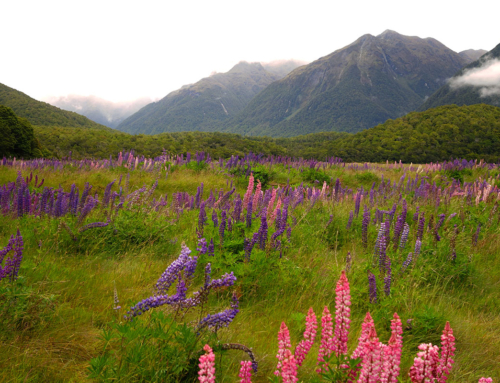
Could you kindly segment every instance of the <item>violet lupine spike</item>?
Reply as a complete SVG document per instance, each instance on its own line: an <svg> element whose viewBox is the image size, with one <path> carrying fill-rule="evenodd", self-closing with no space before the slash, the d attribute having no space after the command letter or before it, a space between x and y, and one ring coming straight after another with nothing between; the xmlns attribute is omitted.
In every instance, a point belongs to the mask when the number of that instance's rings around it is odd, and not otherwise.
<svg viewBox="0 0 500 383"><path fill-rule="evenodd" d="M477 245L478 240L481 227L481 224L478 224L477 229L474 235L473 234L472 245L474 247L478 246Z"/></svg>
<svg viewBox="0 0 500 383"><path fill-rule="evenodd" d="M204 286L206 289L209 285L211 281L211 263L207 263L207 264L205 268L205 282Z"/></svg>
<svg viewBox="0 0 500 383"><path fill-rule="evenodd" d="M376 279L374 274L370 272L368 273L369 289L370 303L377 303L378 299L377 298L377 292Z"/></svg>
<svg viewBox="0 0 500 383"><path fill-rule="evenodd" d="M418 239L422 240L423 238L425 223L425 212L422 212L418 224L417 235L417 239Z"/></svg>
<svg viewBox="0 0 500 383"><path fill-rule="evenodd" d="M202 203L201 201L198 219L198 230L201 235L202 236L203 236L204 230L204 226L207 220L207 217L205 209L205 201L203 201Z"/></svg>
<svg viewBox="0 0 500 383"><path fill-rule="evenodd" d="M422 243L420 239L417 239L416 241L414 253L414 258L415 260L419 257L421 249Z"/></svg>
<svg viewBox="0 0 500 383"><path fill-rule="evenodd" d="M370 211L365 204L364 210L362 224L362 243L364 248L367 248L368 244L368 227L370 222L371 214L370 216Z"/></svg>
<svg viewBox="0 0 500 383"><path fill-rule="evenodd" d="M86 231L94 228L105 227L109 225L109 222L96 222L85 225L78 230L79 233L82 233Z"/></svg>
<svg viewBox="0 0 500 383"><path fill-rule="evenodd" d="M178 277L180 272L184 269L185 265L190 258L191 251L187 246L183 245L179 256L176 260L172 262L162 274L158 280L155 287L157 291L161 294L166 294L171 285L176 281Z"/></svg>
<svg viewBox="0 0 500 383"><path fill-rule="evenodd" d="M261 250L265 249L268 233L267 219L265 213L265 211L261 216L261 223L260 227L258 231L259 241L259 246Z"/></svg>
<svg viewBox="0 0 500 383"><path fill-rule="evenodd" d="M215 209L213 209L212 215L212 219L214 226L214 227L218 227L219 223L218 222L218 218L217 213Z"/></svg>
<svg viewBox="0 0 500 383"><path fill-rule="evenodd" d="M413 254L410 252L407 257L405 261L403 263L400 271L400 275L402 275L410 264L411 264Z"/></svg>
<svg viewBox="0 0 500 383"><path fill-rule="evenodd" d="M246 227L249 228L251 227L252 221L252 200L251 198L248 202L247 208L246 223Z"/></svg>
<svg viewBox="0 0 500 383"><path fill-rule="evenodd" d="M378 250L379 260L378 258L380 272L382 273L385 271L386 265L386 261L387 257L386 252L386 239L385 235L381 235L378 242ZM387 222L381 224L381 226L380 231L385 230L385 226L389 224L388 220Z"/></svg>
<svg viewBox="0 0 500 383"><path fill-rule="evenodd" d="M212 237L208 247L208 255L210 256L214 256L215 250L214 241L213 243L213 239Z"/></svg>
<svg viewBox="0 0 500 383"><path fill-rule="evenodd" d="M399 248L403 251L405 247L407 242L410 229L409 225L405 222L403 230L399 244Z"/></svg>
<svg viewBox="0 0 500 383"><path fill-rule="evenodd" d="M350 211L350 213L348 221L346 228L348 230L349 230L352 224L352 223L354 216L354 212L352 211Z"/></svg>
<svg viewBox="0 0 500 383"><path fill-rule="evenodd" d="M445 214L440 214L439 216L439 220L436 224L434 231L435 240L436 242L440 241L441 238L438 232L443 223L444 223L446 216Z"/></svg>
<svg viewBox="0 0 500 383"><path fill-rule="evenodd" d="M202 255L207 254L208 250L207 246L207 242L205 238L199 238L197 246L198 246L196 250L201 253L199 254Z"/></svg>
<svg viewBox="0 0 500 383"><path fill-rule="evenodd" d="M198 323L197 329L200 330L206 327L214 331L216 331L223 327L227 327L234 319L239 312L239 302L236 294L233 294L233 301L231 304L231 308L215 314L209 314Z"/></svg>
<svg viewBox="0 0 500 383"><path fill-rule="evenodd" d="M224 236L226 225L226 211L224 210L222 210L221 215L221 220L219 228L219 232L220 244L222 247L224 240Z"/></svg>

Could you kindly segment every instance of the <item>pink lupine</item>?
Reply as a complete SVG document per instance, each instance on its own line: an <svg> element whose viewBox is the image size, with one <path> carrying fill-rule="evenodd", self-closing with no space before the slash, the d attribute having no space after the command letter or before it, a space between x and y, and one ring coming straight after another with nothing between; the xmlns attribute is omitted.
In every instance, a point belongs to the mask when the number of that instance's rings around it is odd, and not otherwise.
<svg viewBox="0 0 500 383"><path fill-rule="evenodd" d="M391 322L391 326L392 334L387 346L384 348L383 361L381 375L381 383L396 383L400 372L400 366L403 342L402 335L402 323L397 313L394 313L394 318Z"/></svg>
<svg viewBox="0 0 500 383"><path fill-rule="evenodd" d="M207 343L204 347L205 354L201 355L199 359L199 367L198 378L200 382L205 383L215 383L215 356L210 346Z"/></svg>
<svg viewBox="0 0 500 383"><path fill-rule="evenodd" d="M295 358L298 366L300 367L311 348L314 342L316 336L317 328L317 320L314 312L311 306L308 312L306 319L306 329L304 333L304 338L297 346L295 352Z"/></svg>
<svg viewBox="0 0 500 383"><path fill-rule="evenodd" d="M278 342L279 348L277 356L278 362L277 367L275 373L276 377L281 375L285 359L288 354L287 351L292 352L289 351L291 347L290 336L289 331L285 323L283 321L280 328L278 335Z"/></svg>
<svg viewBox="0 0 500 383"><path fill-rule="evenodd" d="M252 362L250 361L241 361L241 366L239 374L240 379L241 377L240 383L251 383L251 378Z"/></svg>
<svg viewBox="0 0 500 383"><path fill-rule="evenodd" d="M282 368L282 373L283 383L295 383L298 381L297 376L297 371L298 367L294 356L288 348L285 351L283 363Z"/></svg>
<svg viewBox="0 0 500 383"><path fill-rule="evenodd" d="M336 309L335 328L333 342L333 351L338 356L347 354L347 345L350 326L350 307L351 303L350 298L350 288L348 280L346 276L345 270L343 270L336 286Z"/></svg>
<svg viewBox="0 0 500 383"><path fill-rule="evenodd" d="M258 183L256 189L255 194L253 198L253 204L252 202L253 212L254 212L258 210L258 206L260 201L262 197L262 188L260 180L257 180Z"/></svg>
<svg viewBox="0 0 500 383"><path fill-rule="evenodd" d="M331 314L326 305L323 311L321 322L322 324L321 342L318 354L318 365L325 363L325 356L330 356L333 348L333 322ZM322 370L321 366L317 371L319 374Z"/></svg>
<svg viewBox="0 0 500 383"><path fill-rule="evenodd" d="M273 188L271 198L268 205L266 217L271 217L274 205L274 204L276 197L276 190L277 189Z"/></svg>
<svg viewBox="0 0 500 383"><path fill-rule="evenodd" d="M452 328L450 326L449 322L447 322L443 331L441 338L441 356L438 368L438 383L445 383L447 380L452 368L454 362L453 358L455 350L455 339Z"/></svg>
<svg viewBox="0 0 500 383"><path fill-rule="evenodd" d="M490 377L487 378L483 377L479 379L478 383L493 383L493 379Z"/></svg>
<svg viewBox="0 0 500 383"><path fill-rule="evenodd" d="M382 357L383 344L379 342L379 340L376 335L375 328L371 327L369 335L368 340L365 344L362 361L360 374L357 383L376 383L380 381Z"/></svg>
<svg viewBox="0 0 500 383"><path fill-rule="evenodd" d="M253 193L254 181L253 173L252 172L249 178L249 182L246 193L245 192L243 203L243 207L246 208L251 197Z"/></svg>
<svg viewBox="0 0 500 383"><path fill-rule="evenodd" d="M268 224L269 226L273 224L277 216L277 211L281 209L282 201L281 203L281 198L279 198L276 206L272 214L268 219Z"/></svg>
<svg viewBox="0 0 500 383"><path fill-rule="evenodd" d="M420 383L435 382L435 378L437 377L437 371L440 361L438 347L433 345L431 343L427 344L422 344L418 347L421 352L419 352L414 360L414 365L410 368L409 375L412 383Z"/></svg>
<svg viewBox="0 0 500 383"><path fill-rule="evenodd" d="M368 311L362 324L362 329L360 337L358 339L358 345L350 357L354 359L359 358L363 359L364 354L365 344L369 339L370 332L372 328L375 330L374 320Z"/></svg>

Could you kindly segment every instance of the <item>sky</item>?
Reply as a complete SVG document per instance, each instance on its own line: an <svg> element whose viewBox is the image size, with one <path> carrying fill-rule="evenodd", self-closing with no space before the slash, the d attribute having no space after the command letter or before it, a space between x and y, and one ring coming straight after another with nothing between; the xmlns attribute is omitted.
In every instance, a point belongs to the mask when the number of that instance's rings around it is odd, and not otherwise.
<svg viewBox="0 0 500 383"><path fill-rule="evenodd" d="M500 43L498 20L500 1L467 2L464 7L455 1L432 0L410 1L334 1L230 0L195 1L191 0L133 1L95 0L33 1L15 0L2 3L0 74L0 82L39 100L52 96L79 95L93 95L112 101L126 101L142 97L161 98L183 85L193 83L213 72L226 72L241 60L265 62L282 59L313 61L351 43L364 34L378 35L388 28L407 36L433 37L457 52L468 49L490 50Z"/></svg>

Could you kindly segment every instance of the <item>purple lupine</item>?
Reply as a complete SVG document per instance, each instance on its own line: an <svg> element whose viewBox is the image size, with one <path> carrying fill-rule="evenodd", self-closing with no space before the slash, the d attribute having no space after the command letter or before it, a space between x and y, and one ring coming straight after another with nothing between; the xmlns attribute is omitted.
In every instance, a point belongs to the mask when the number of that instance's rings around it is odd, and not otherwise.
<svg viewBox="0 0 500 383"><path fill-rule="evenodd" d="M111 182L106 186L103 198L103 202L101 206L102 208L106 208L108 206L110 199L111 193L111 189L116 180L114 180Z"/></svg>
<svg viewBox="0 0 500 383"><path fill-rule="evenodd" d="M421 207L417 206L416 210L413 216L413 221L417 222L419 218L419 214L420 208Z"/></svg>
<svg viewBox="0 0 500 383"><path fill-rule="evenodd" d="M205 238L199 238L197 246L198 246L196 250L201 253L199 254L202 255L207 254L208 250L207 246L207 242Z"/></svg>
<svg viewBox="0 0 500 383"><path fill-rule="evenodd" d="M415 246L414 255L415 260L417 259L420 254L421 248L422 243L420 239L417 238Z"/></svg>
<svg viewBox="0 0 500 383"><path fill-rule="evenodd" d="M201 236L203 236L204 228L204 226L207 220L207 217L205 209L205 201L201 202L200 207L198 219L198 230Z"/></svg>
<svg viewBox="0 0 500 383"><path fill-rule="evenodd" d="M418 239L422 240L423 238L424 229L425 225L425 212L422 212L418 224L417 235L417 239Z"/></svg>
<svg viewBox="0 0 500 383"><path fill-rule="evenodd" d="M261 216L261 224L258 231L259 241L259 246L261 250L265 249L267 239L268 235L268 229L266 213L265 210Z"/></svg>
<svg viewBox="0 0 500 383"><path fill-rule="evenodd" d="M456 258L456 240L458 236L459 230L457 226L457 224L455 224L454 227L453 234L450 240L450 247L452 251L451 254L450 258L453 260L457 259Z"/></svg>
<svg viewBox="0 0 500 383"><path fill-rule="evenodd" d="M405 222L399 245L399 247L402 251L405 248L407 241L410 229L409 225Z"/></svg>
<svg viewBox="0 0 500 383"><path fill-rule="evenodd" d="M439 216L439 220L436 224L434 230L435 241L437 242L440 241L441 238L438 232L438 231L443 224L446 216L445 214L440 214Z"/></svg>
<svg viewBox="0 0 500 383"><path fill-rule="evenodd" d="M378 244L379 265L379 269L382 274L385 270L386 263L387 259L386 250L387 249L385 235L381 235ZM389 224L389 222L386 222L382 224L381 229L385 226Z"/></svg>
<svg viewBox="0 0 500 383"><path fill-rule="evenodd" d="M369 289L370 303L377 303L378 299L377 298L377 293L376 280L375 275L371 272L369 271L368 273Z"/></svg>
<svg viewBox="0 0 500 383"><path fill-rule="evenodd" d="M240 196L238 194L237 196L234 205L234 209L232 215L232 216L235 221L236 222L240 222L241 218L242 206L242 201Z"/></svg>
<svg viewBox="0 0 500 383"><path fill-rule="evenodd" d="M162 274L158 280L155 286L157 291L161 294L166 294L171 285L176 281L178 277L180 272L184 269L187 262L191 257L189 256L191 252L187 246L183 245L179 256L176 260L172 262Z"/></svg>
<svg viewBox="0 0 500 383"><path fill-rule="evenodd" d="M333 220L333 215L330 215L330 217L326 225L325 224L325 229L330 225Z"/></svg>
<svg viewBox="0 0 500 383"><path fill-rule="evenodd" d="M245 247L245 256L246 262L249 262L250 260L251 253L254 246L258 239L258 233L254 233L252 238L246 238L244 239Z"/></svg>
<svg viewBox="0 0 500 383"><path fill-rule="evenodd" d="M354 214L355 214L357 218L359 214L361 200L362 194L362 190L356 194L355 203L355 207Z"/></svg>
<svg viewBox="0 0 500 383"><path fill-rule="evenodd" d="M386 274L384 278L384 289L386 296L390 296L392 277L391 259L387 256L385 264L386 268Z"/></svg>
<svg viewBox="0 0 500 383"><path fill-rule="evenodd" d="M90 229L101 227L105 227L109 225L109 222L93 222L82 227L77 231L80 233L82 233Z"/></svg>
<svg viewBox="0 0 500 383"><path fill-rule="evenodd" d="M18 229L15 237L12 235L7 245L4 249L0 250L0 281L3 279L8 278L12 281L17 279L21 263L23 258L23 254L24 244L22 236L19 229ZM2 269L1 263L7 254L13 250L14 254L9 258L5 259L4 267Z"/></svg>
<svg viewBox="0 0 500 383"><path fill-rule="evenodd" d="M234 319L239 312L239 302L236 294L233 294L233 300L231 304L231 308L216 314L209 314L198 323L197 328L199 331L205 327L207 327L212 330L216 331L223 327L227 327Z"/></svg>
<svg viewBox="0 0 500 383"><path fill-rule="evenodd" d="M224 241L224 233L226 225L226 211L224 210L222 210L221 215L221 220L220 224L219 229L220 245L222 246Z"/></svg>
<svg viewBox="0 0 500 383"><path fill-rule="evenodd" d="M368 228L371 216L370 215L370 211L365 204L364 210L362 224L362 239L363 247L367 249L368 241Z"/></svg>
<svg viewBox="0 0 500 383"><path fill-rule="evenodd" d="M211 238L211 240L208 246L208 256L214 256L215 248L213 240L213 238Z"/></svg>
<svg viewBox="0 0 500 383"><path fill-rule="evenodd" d="M214 208L212 214L212 219L214 226L214 227L218 227L218 218L217 213Z"/></svg>
<svg viewBox="0 0 500 383"><path fill-rule="evenodd" d="M395 225L394 232L394 250L396 250L400 241L400 238L403 231L404 225L406 224L404 216L407 214L403 211L398 217Z"/></svg>
<svg viewBox="0 0 500 383"><path fill-rule="evenodd" d="M405 261L403 263L400 272L400 274L403 274L407 268L411 263L413 254L410 252L407 257Z"/></svg>
<svg viewBox="0 0 500 383"><path fill-rule="evenodd" d="M354 212L352 211L350 211L350 213L346 229L349 230L352 224L352 223L354 216Z"/></svg>
<svg viewBox="0 0 500 383"><path fill-rule="evenodd" d="M205 279L204 288L207 288L209 285L211 281L211 263L207 263L206 267L205 268Z"/></svg>
<svg viewBox="0 0 500 383"><path fill-rule="evenodd" d="M247 208L246 225L247 228L250 228L252 223L252 198L250 198L248 202Z"/></svg>

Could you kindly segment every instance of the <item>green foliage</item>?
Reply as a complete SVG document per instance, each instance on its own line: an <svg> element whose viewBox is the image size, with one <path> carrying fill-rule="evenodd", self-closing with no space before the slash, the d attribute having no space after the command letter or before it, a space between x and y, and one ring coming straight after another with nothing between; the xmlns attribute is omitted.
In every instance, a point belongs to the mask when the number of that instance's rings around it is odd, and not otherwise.
<svg viewBox="0 0 500 383"><path fill-rule="evenodd" d="M0 156L23 158L27 159L34 158L39 158L44 156L43 151L38 140L35 136L33 128L29 122L25 119L17 117L10 108L0 105L0 135L2 138L0 141Z"/></svg>
<svg viewBox="0 0 500 383"><path fill-rule="evenodd" d="M324 182L330 183L330 177L323 171L313 168L306 168L301 174L303 180L312 183L318 182L320 187L321 186L322 186Z"/></svg>

